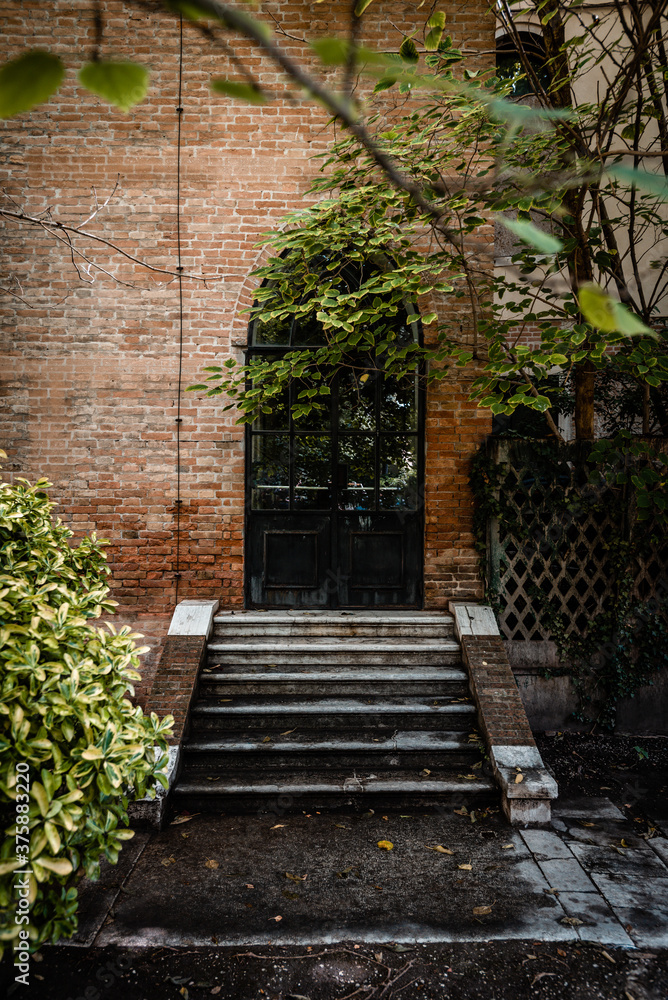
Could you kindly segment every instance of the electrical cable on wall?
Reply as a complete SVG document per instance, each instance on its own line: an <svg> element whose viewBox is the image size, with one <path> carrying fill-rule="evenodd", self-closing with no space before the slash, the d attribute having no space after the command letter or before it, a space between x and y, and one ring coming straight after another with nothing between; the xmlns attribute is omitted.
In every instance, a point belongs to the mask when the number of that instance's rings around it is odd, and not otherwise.
<svg viewBox="0 0 668 1000"><path fill-rule="evenodd" d="M180 218L181 186L181 127L183 111L182 100L183 52L183 18L179 17L179 55L177 121L177 183L176 206L177 258L179 308L179 347L176 430L176 458L177 466L176 487L177 495L175 504L176 510L176 535L175 584L175 604L178 604L180 572L180 546L181 498L180 494L181 478L181 400L183 345L183 283L182 272Z"/></svg>

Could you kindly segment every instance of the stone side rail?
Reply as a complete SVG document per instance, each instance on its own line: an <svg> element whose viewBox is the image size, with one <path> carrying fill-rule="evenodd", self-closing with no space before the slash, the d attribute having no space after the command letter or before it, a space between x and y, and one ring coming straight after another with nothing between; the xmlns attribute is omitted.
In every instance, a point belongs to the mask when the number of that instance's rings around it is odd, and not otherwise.
<svg viewBox="0 0 668 1000"><path fill-rule="evenodd" d="M493 611L489 606L466 602L450 601L450 610L454 617L456 636L461 643L463 660L468 670L471 690L477 706L479 726L488 751L495 777L501 789L503 810L512 825L547 825L551 818L551 800L558 796L557 784L545 767L533 737Z"/></svg>
<svg viewBox="0 0 668 1000"><path fill-rule="evenodd" d="M190 708L195 697L198 676L206 657L207 641L212 631L213 617L219 606L218 600L183 600L176 606L163 647L155 678L147 702L147 711L154 711L161 717L171 713L174 717L173 732L169 738L168 789L158 786L155 799L144 798L131 803L129 812L132 820L146 822L159 829L165 817L168 795L178 776L182 744L186 735ZM156 754L162 753L156 747Z"/></svg>

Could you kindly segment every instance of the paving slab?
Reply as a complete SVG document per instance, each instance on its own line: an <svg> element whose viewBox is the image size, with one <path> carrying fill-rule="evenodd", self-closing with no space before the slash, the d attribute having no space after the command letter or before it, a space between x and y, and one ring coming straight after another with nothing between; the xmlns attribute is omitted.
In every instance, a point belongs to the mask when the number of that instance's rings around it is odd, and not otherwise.
<svg viewBox="0 0 668 1000"><path fill-rule="evenodd" d="M603 820L618 820L627 823L626 816L607 798L603 797L583 798L564 800L558 800L553 806L553 813L557 819L567 822L571 820L582 820L599 822Z"/></svg>
<svg viewBox="0 0 668 1000"><path fill-rule="evenodd" d="M648 841L648 844L652 850L656 853L666 866L668 867L668 839L661 837L655 837Z"/></svg>
<svg viewBox="0 0 668 1000"><path fill-rule="evenodd" d="M531 852L539 859L553 859L560 858L572 860L573 856L566 843L555 833L549 830L529 829L521 832L522 838Z"/></svg>
<svg viewBox="0 0 668 1000"><path fill-rule="evenodd" d="M627 877L623 875L600 873L592 873L592 879L617 916L624 928L637 945L644 947L668 947L668 878Z"/></svg>
<svg viewBox="0 0 668 1000"><path fill-rule="evenodd" d="M605 900L594 890L593 892L559 892L559 902L568 917L583 921L577 927L577 933L580 940L625 947L633 947L634 943L625 930Z"/></svg>
<svg viewBox="0 0 668 1000"><path fill-rule="evenodd" d="M551 888L562 891L581 892L595 891L595 887L586 873L575 858L571 857L570 859L562 858L551 860L539 860L538 863Z"/></svg>
<svg viewBox="0 0 668 1000"><path fill-rule="evenodd" d="M668 869L650 848L632 849L593 846L581 844L572 844L571 849L581 865L588 872L623 874L630 878L638 876L645 876L649 878L668 878Z"/></svg>

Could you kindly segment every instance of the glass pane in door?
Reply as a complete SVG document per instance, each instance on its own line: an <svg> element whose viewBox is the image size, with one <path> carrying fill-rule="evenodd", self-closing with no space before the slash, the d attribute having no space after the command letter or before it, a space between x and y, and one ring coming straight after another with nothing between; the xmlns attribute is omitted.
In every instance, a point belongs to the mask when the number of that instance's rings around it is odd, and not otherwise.
<svg viewBox="0 0 668 1000"><path fill-rule="evenodd" d="M371 435L354 434L339 437L338 448L337 480L338 494L338 506L340 510L371 510L375 508L375 438Z"/></svg>
<svg viewBox="0 0 668 1000"><path fill-rule="evenodd" d="M273 510L290 509L290 459L289 436L270 434L262 435L254 434L252 439L251 494L252 508L258 510Z"/></svg>
<svg viewBox="0 0 668 1000"><path fill-rule="evenodd" d="M418 385L416 376L411 376L400 379L388 376L382 382L381 393L380 429L386 431L413 431L417 430L418 408L417 404L418 392Z"/></svg>
<svg viewBox="0 0 668 1000"><path fill-rule="evenodd" d="M413 435L381 435L380 441L379 484L379 507L386 510L396 509L413 510L417 509L417 437Z"/></svg>
<svg viewBox="0 0 668 1000"><path fill-rule="evenodd" d="M294 479L293 508L327 510L331 507L331 439L329 435L305 435L299 434L294 437Z"/></svg>

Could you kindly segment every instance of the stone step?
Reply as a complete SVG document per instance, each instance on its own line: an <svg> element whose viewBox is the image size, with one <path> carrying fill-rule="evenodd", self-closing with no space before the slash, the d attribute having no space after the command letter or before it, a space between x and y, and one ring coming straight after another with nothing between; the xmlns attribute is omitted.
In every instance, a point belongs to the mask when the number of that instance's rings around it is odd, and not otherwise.
<svg viewBox="0 0 668 1000"><path fill-rule="evenodd" d="M367 771L356 773L342 769L337 772L298 774L281 774L252 778L222 776L217 781L207 781L185 768L174 790L176 808L194 811L264 811L280 815L294 811L301 812L307 809L334 810L364 804L378 808L392 808L404 804L412 809L430 805L467 804L481 805L492 804L497 797L494 782L487 776L473 781L460 778L454 773L420 778L413 772L396 769L390 774Z"/></svg>
<svg viewBox="0 0 668 1000"><path fill-rule="evenodd" d="M293 673L285 670L243 672L223 671L212 668L203 671L200 676L199 692L201 697L228 696L258 694L267 695L359 695L390 696L394 694L431 696L435 697L447 695L464 697L468 696L468 678L465 670L445 667L371 668L346 666L334 671L314 671L307 668Z"/></svg>
<svg viewBox="0 0 668 1000"><path fill-rule="evenodd" d="M454 630L453 616L438 613L390 612L359 614L347 612L288 612L250 612L219 615L214 618L213 639L226 637L239 638L246 635L261 636L312 636L333 637L343 636L445 638L452 637Z"/></svg>
<svg viewBox="0 0 668 1000"><path fill-rule="evenodd" d="M479 750L464 745L458 750L442 752L430 752L426 757L423 751L370 752L366 750L355 752L309 751L303 752L273 748L268 744L263 744L263 750L235 752L225 751L192 751L188 744L184 748L183 764L190 775L213 781L232 777L280 781L284 775L310 776L316 772L321 775L340 770L358 773L394 774L398 769L422 780L428 777L451 775L473 782L481 778Z"/></svg>
<svg viewBox="0 0 668 1000"><path fill-rule="evenodd" d="M455 700L448 703L443 699L394 698L379 700L332 698L294 701L278 699L268 702L244 696L228 704L200 701L194 707L191 714L192 734L215 730L222 732L249 729L273 730L280 733L293 728L364 731L379 728L404 729L467 729L475 718L475 708L470 702Z"/></svg>
<svg viewBox="0 0 668 1000"><path fill-rule="evenodd" d="M310 754L326 753L338 756L347 753L383 754L392 753L420 753L425 759L433 760L433 755L454 752L461 753L472 748L475 753L479 753L478 744L470 738L474 733L455 731L404 730L398 731L374 729L378 736L372 737L362 733L331 734L325 737L321 731L303 729L287 735L274 734L268 743L266 730L235 735L211 735L206 738L190 739L185 743L185 749L189 755L205 754L247 754L256 756L259 752L271 756L277 753Z"/></svg>
<svg viewBox="0 0 668 1000"><path fill-rule="evenodd" d="M286 637L279 642L261 642L250 639L246 641L210 642L208 646L208 666L221 665L238 666L255 665L264 670L280 666L309 666L316 670L334 666L381 665L388 667L409 665L455 665L461 663L461 651L458 643L451 640L433 641L411 640L385 640L343 637L337 640L314 637L307 641Z"/></svg>

